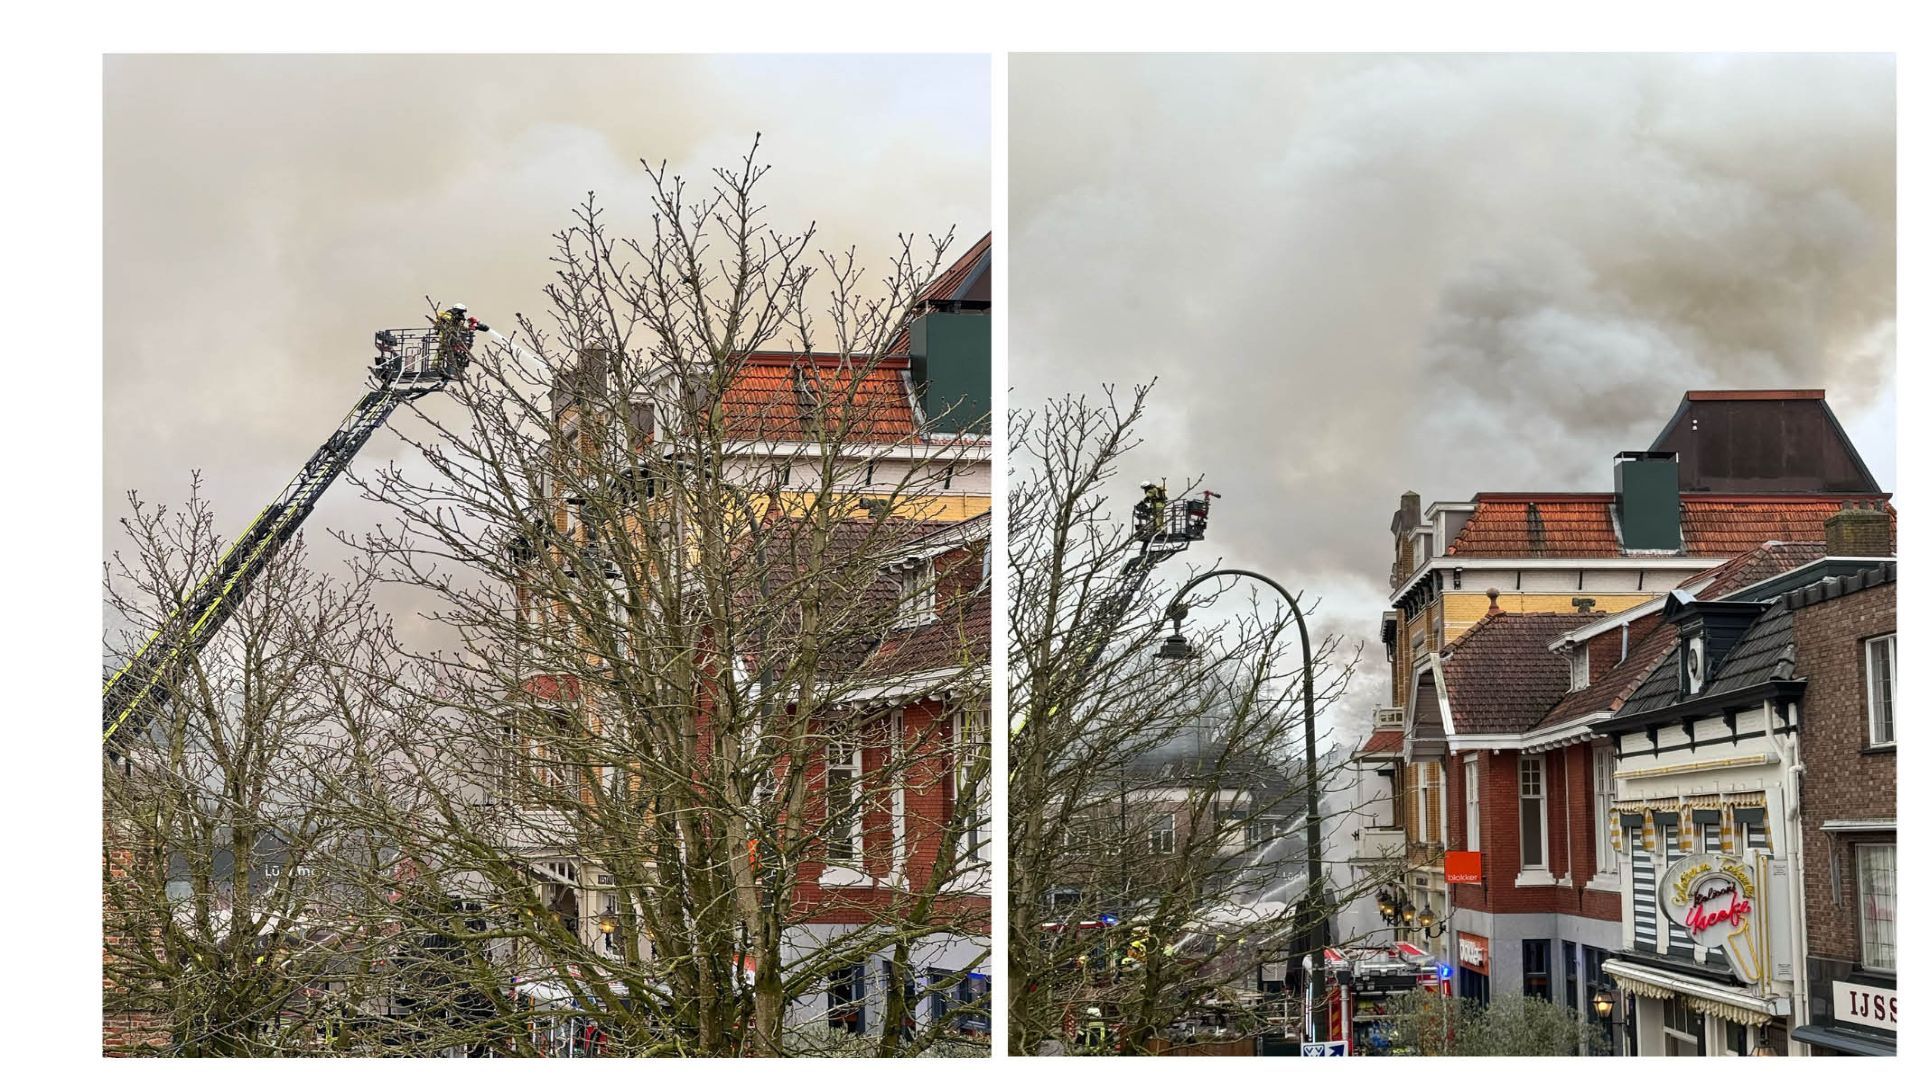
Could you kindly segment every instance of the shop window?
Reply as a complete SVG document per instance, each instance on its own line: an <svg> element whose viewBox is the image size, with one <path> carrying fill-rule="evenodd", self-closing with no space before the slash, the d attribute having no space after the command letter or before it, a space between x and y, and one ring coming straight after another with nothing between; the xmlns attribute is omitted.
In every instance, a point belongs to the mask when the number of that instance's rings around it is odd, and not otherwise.
<svg viewBox="0 0 1920 1080"><path fill-rule="evenodd" d="M1865 641L1865 663L1867 688L1868 744L1872 746L1892 745L1895 741L1895 705L1897 684L1895 635L1888 635Z"/></svg>
<svg viewBox="0 0 1920 1080"><path fill-rule="evenodd" d="M1490 981L1487 975L1463 967L1459 972L1459 990L1461 998L1476 1001L1485 1006L1490 1000Z"/></svg>
<svg viewBox="0 0 1920 1080"><path fill-rule="evenodd" d="M1746 1025L1730 1020L1723 1020L1723 1056L1743 1057L1747 1055L1749 1042L1749 1030Z"/></svg>
<svg viewBox="0 0 1920 1080"><path fill-rule="evenodd" d="M864 966L856 965L837 969L829 978L827 1020L829 1028L853 1035L861 1035L865 1033L864 984Z"/></svg>
<svg viewBox="0 0 1920 1080"><path fill-rule="evenodd" d="M1563 945L1562 955L1563 973L1563 983L1565 995L1564 1004L1577 1012L1581 1009L1581 987L1578 969L1578 944L1567 940Z"/></svg>
<svg viewBox="0 0 1920 1080"><path fill-rule="evenodd" d="M1896 969L1896 902L1895 844L1858 844L1854 849L1860 910L1862 968L1890 972Z"/></svg>
<svg viewBox="0 0 1920 1080"><path fill-rule="evenodd" d="M1593 1003L1600 990L1607 989L1616 1003L1616 1010L1625 1009L1625 995L1619 992L1611 976L1605 973L1604 965L1610 954L1607 950L1584 945L1581 955L1585 965L1585 987L1581 1009L1590 1023L1601 1029L1606 1054L1614 1054L1614 1025L1623 1018L1618 1012L1607 1018L1599 1017Z"/></svg>
<svg viewBox="0 0 1920 1080"><path fill-rule="evenodd" d="M1525 939L1522 943L1523 973L1522 989L1525 996L1552 1001L1551 978L1551 939Z"/></svg>
<svg viewBox="0 0 1920 1080"><path fill-rule="evenodd" d="M1683 998L1675 997L1663 1002L1663 1032L1665 1057L1688 1057L1705 1056L1705 1024L1703 1014L1692 1010Z"/></svg>
<svg viewBox="0 0 1920 1080"><path fill-rule="evenodd" d="M1540 756L1521 757L1519 764L1519 788L1521 861L1523 869L1545 869L1547 864L1547 807L1544 762Z"/></svg>

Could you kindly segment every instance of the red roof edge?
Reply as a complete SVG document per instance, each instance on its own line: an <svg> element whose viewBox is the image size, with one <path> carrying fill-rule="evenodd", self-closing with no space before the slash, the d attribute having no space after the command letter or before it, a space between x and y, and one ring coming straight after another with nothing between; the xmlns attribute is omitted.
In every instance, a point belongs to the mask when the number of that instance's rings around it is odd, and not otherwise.
<svg viewBox="0 0 1920 1080"><path fill-rule="evenodd" d="M1736 400L1753 401L1776 400L1824 400L1825 389L1781 389L1777 390L1695 390L1686 392L1686 401L1731 401Z"/></svg>
<svg viewBox="0 0 1920 1080"><path fill-rule="evenodd" d="M768 366L790 366L799 361L810 360L823 367L835 365L840 361L838 355L831 353L763 350L740 356L740 363ZM874 369L905 369L909 362L906 357L886 356L875 358L863 355L856 355L849 358L853 364Z"/></svg>
<svg viewBox="0 0 1920 1080"><path fill-rule="evenodd" d="M1612 502L1616 496L1610 492L1480 492L1473 497L1475 501L1509 502L1520 501L1551 502Z"/></svg>

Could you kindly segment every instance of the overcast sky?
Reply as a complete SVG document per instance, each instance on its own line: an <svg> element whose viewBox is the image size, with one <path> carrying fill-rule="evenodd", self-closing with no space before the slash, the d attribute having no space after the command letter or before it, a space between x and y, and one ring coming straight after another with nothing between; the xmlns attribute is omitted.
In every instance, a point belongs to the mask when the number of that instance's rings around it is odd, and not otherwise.
<svg viewBox="0 0 1920 1080"><path fill-rule="evenodd" d="M178 504L196 467L229 535L256 514L332 430L361 391L375 328L424 324L425 297L466 303L480 319L505 325L515 311L541 311L552 233L571 224L570 210L592 189L617 229L638 236L649 220L640 160L664 160L703 188L714 166L732 166L763 131L762 160L774 168L760 189L775 227L791 231L817 220L821 245L838 252L853 243L876 261L893 248L896 234L956 231L956 254L990 227L990 67L986 57L352 57L117 57L105 62L105 304L104 499L107 547L114 548L126 489ZM364 530L376 516L343 481L319 506L306 531L330 560L341 552L322 542L322 529ZM367 467L405 449L395 438L377 436L360 455Z"/></svg>
<svg viewBox="0 0 1920 1080"><path fill-rule="evenodd" d="M1821 387L1878 480L1894 491L1894 63L1890 57L1597 57L1013 56L1010 66L1008 287L1013 401L1159 378L1148 442L1120 482L1199 476L1225 495L1203 553L1327 597L1315 627L1367 643L1366 674L1341 711L1346 729L1387 695L1377 629L1391 553L1388 523L1400 493L1413 488L1428 502L1493 490L1609 490L1612 453L1647 447L1689 389Z"/></svg>

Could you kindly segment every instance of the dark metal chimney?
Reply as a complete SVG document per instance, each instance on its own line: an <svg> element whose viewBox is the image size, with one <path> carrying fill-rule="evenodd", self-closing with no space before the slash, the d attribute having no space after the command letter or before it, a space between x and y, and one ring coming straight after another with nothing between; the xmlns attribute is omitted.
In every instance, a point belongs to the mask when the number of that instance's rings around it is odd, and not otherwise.
<svg viewBox="0 0 1920 1080"><path fill-rule="evenodd" d="M1614 463L1616 511L1622 545L1628 551L1680 551L1682 544L1677 453L1656 451L1624 451L1616 455Z"/></svg>

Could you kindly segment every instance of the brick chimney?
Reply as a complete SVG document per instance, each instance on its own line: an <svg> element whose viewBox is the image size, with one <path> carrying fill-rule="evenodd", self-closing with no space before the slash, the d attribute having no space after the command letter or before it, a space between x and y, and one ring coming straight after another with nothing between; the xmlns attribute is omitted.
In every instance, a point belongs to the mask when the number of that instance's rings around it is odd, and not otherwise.
<svg viewBox="0 0 1920 1080"><path fill-rule="evenodd" d="M1826 554L1831 557L1886 557L1892 555L1890 517L1884 509L1871 502L1843 503L1843 509L1825 521Z"/></svg>

